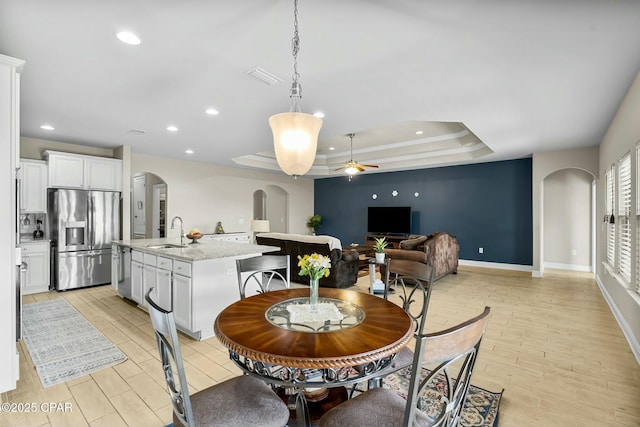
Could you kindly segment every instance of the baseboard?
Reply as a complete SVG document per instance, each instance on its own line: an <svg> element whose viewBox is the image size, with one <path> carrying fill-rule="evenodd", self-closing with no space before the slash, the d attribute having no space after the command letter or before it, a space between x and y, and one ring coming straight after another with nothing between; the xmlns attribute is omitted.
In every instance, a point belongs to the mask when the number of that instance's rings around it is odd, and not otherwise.
<svg viewBox="0 0 640 427"><path fill-rule="evenodd" d="M545 262L544 265L545 268L557 269L574 271L587 272L592 272L593 270L590 265L567 264L561 263Z"/></svg>
<svg viewBox="0 0 640 427"><path fill-rule="evenodd" d="M640 365L640 345L622 314L618 309L599 276L596 273L595 277L598 285L602 293L612 312L630 346L631 350Z"/></svg>
<svg viewBox="0 0 640 427"><path fill-rule="evenodd" d="M459 265L468 266L488 268L495 269L502 269L519 271L523 271L532 272L532 266L526 265L522 265L503 263L488 262L482 261L471 260L467 260L459 259Z"/></svg>

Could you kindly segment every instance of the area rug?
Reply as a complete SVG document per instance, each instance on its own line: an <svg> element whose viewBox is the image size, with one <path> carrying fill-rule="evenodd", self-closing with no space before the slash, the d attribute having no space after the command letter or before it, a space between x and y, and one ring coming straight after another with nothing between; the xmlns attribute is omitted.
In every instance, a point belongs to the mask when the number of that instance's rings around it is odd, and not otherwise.
<svg viewBox="0 0 640 427"><path fill-rule="evenodd" d="M492 392L470 384L464 404L459 426L470 427L496 427L498 424L498 414L501 397L504 390L498 393ZM384 380L384 386L399 393L406 399L406 392L409 386L410 376L410 366L392 374L386 376ZM429 392L436 394L438 388L444 384L438 379ZM425 411L429 416L429 410ZM424 367L424 371L429 372Z"/></svg>
<svg viewBox="0 0 640 427"><path fill-rule="evenodd" d="M107 338L99 331L84 317L62 298L23 305L22 321L24 340L37 371L43 386L48 387L95 372L102 369L124 361L128 358Z"/></svg>

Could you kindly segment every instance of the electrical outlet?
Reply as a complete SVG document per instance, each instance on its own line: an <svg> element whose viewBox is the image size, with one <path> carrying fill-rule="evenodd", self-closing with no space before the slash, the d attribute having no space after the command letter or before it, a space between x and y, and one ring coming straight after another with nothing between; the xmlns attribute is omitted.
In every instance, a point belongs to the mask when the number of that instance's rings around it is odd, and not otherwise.
<svg viewBox="0 0 640 427"><path fill-rule="evenodd" d="M479 247L478 249L478 253L481 254L485 253L484 252L484 251L483 247Z"/></svg>
<svg viewBox="0 0 640 427"><path fill-rule="evenodd" d="M244 224L245 222L244 218L240 218L238 221L239 224Z"/></svg>
<svg viewBox="0 0 640 427"><path fill-rule="evenodd" d="M577 255L577 251L576 249L572 249L571 253L572 253L573 256L576 256Z"/></svg>

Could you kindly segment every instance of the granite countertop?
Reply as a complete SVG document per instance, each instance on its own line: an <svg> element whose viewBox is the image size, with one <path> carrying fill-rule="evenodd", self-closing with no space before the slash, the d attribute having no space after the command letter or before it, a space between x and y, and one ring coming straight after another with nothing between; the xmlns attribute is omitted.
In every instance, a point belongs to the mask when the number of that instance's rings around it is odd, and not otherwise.
<svg viewBox="0 0 640 427"><path fill-rule="evenodd" d="M180 245L180 238L155 238L153 239L114 240L113 244L129 247L133 249L152 254L191 262L259 253L264 253L277 251L281 248L271 246L211 240L202 240L197 243L189 244L189 239L185 239L185 247L165 248L151 248L148 246L167 244Z"/></svg>

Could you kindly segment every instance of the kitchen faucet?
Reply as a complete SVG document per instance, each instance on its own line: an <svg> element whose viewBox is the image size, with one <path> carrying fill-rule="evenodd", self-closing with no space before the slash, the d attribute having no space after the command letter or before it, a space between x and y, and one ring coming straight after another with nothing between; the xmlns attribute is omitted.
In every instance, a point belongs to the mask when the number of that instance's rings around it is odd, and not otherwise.
<svg viewBox="0 0 640 427"><path fill-rule="evenodd" d="M182 218L179 216L174 216L171 222L171 229L174 229L175 227L175 221L178 220L180 221L180 242L181 246L184 245L183 240L184 237L183 222Z"/></svg>

